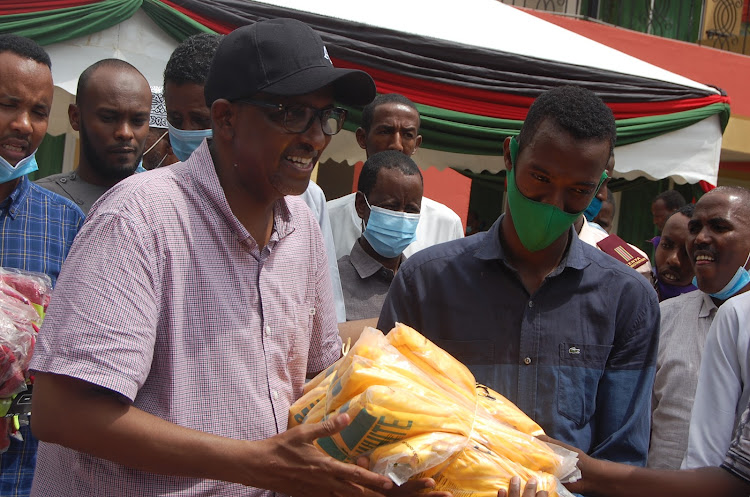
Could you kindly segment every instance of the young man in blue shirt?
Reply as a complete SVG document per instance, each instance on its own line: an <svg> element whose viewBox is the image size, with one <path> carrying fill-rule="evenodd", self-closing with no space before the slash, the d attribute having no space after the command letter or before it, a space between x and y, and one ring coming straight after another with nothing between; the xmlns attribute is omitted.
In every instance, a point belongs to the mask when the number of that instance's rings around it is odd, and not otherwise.
<svg viewBox="0 0 750 497"><path fill-rule="evenodd" d="M29 181L26 175L37 170L35 153L46 133L53 96L53 87L50 58L44 50L31 40L13 35L1 35L0 40L0 266L15 268L48 274L54 284L75 236L84 220L83 212L72 202ZM19 429L23 440L12 438L8 451L0 455L0 495L29 496L35 466L37 442L26 424Z"/></svg>
<svg viewBox="0 0 750 497"><path fill-rule="evenodd" d="M509 208L488 232L425 249L405 262L393 281L378 323L379 330L389 331L396 320L414 327L467 365L478 380L505 395L542 426L548 434L600 458L639 465L646 463L649 438L650 402L658 337L659 307L655 292L636 271L581 241L572 226L591 201L606 177L605 168L615 141L615 125L612 113L596 95L581 88L567 87L551 90L540 96L531 107L518 138L507 138L504 143L504 159L507 172Z"/></svg>

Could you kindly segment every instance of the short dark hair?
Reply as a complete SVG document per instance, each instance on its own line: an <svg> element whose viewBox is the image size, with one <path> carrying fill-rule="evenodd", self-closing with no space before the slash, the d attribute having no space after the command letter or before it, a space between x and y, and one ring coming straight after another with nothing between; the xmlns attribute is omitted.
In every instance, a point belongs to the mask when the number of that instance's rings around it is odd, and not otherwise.
<svg viewBox="0 0 750 497"><path fill-rule="evenodd" d="M671 217L676 214L680 214L688 218L688 219L692 218L695 208L695 204L691 203L687 203L669 216L667 219Z"/></svg>
<svg viewBox="0 0 750 497"><path fill-rule="evenodd" d="M609 107L596 94L584 88L573 86L564 86L549 90L541 94L531 105L518 136L519 146L519 152L526 145L532 142L539 127L543 121L550 119L577 140L610 140L610 153L614 147L616 136L616 127L614 115Z"/></svg>
<svg viewBox="0 0 750 497"><path fill-rule="evenodd" d="M365 196L369 196L376 183L379 172L383 169L396 169L402 172L405 176L418 175L423 183L423 178L421 172L415 162L408 156L399 151L393 150L387 150L371 155L364 164L358 180L358 191L362 192Z"/></svg>
<svg viewBox="0 0 750 497"><path fill-rule="evenodd" d="M82 99L89 85L89 80L98 69L104 67L109 67L117 69L127 70L136 72L141 75L140 71L133 65L123 60L114 58L109 58L97 61L84 70L79 77L77 85L75 102L77 106L82 103Z"/></svg>
<svg viewBox="0 0 750 497"><path fill-rule="evenodd" d="M654 203L659 200L662 200L668 210L675 211L681 208L686 205L686 201L684 197L676 190L667 190L657 195L654 199L652 203Z"/></svg>
<svg viewBox="0 0 750 497"><path fill-rule="evenodd" d="M46 65L51 69L51 59L45 50L38 44L34 41L28 38L12 34L2 34L0 37L0 53L5 52L11 52L21 57L27 58Z"/></svg>
<svg viewBox="0 0 750 497"><path fill-rule="evenodd" d="M210 33L201 33L189 37L182 41L171 54L164 71L164 87L169 81L178 85L189 83L205 86L212 60L222 38L221 35Z"/></svg>
<svg viewBox="0 0 750 497"><path fill-rule="evenodd" d="M421 123L421 117L415 104L408 98L400 94L394 93L388 94L380 94L375 97L372 102L364 107L362 113L362 123L361 127L367 132L370 130L373 120L376 108L381 105L392 103L401 104L406 106L415 110L419 119L418 124L418 128Z"/></svg>

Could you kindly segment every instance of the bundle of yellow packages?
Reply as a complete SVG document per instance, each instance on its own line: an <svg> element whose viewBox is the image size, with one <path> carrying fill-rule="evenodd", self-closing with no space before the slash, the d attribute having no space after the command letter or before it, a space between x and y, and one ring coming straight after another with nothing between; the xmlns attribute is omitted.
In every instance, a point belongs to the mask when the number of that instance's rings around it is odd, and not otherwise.
<svg viewBox="0 0 750 497"><path fill-rule="evenodd" d="M468 368L413 329L398 323L387 336L372 328L366 328L357 342L343 358L306 385L303 396L290 408L289 425L317 422L340 413L348 413L352 422L337 435L316 440L317 447L341 461L354 462L361 455L369 456L371 470L388 476L399 485L412 478L429 477L435 478L437 490L446 490L465 497L482 497L496 494L500 488L507 488L511 477L519 476L524 483L533 477L537 479L539 489L548 491L550 496L570 495L558 482L575 474L577 458L573 452L540 441L534 437L545 432L508 400L490 389L477 385Z"/></svg>

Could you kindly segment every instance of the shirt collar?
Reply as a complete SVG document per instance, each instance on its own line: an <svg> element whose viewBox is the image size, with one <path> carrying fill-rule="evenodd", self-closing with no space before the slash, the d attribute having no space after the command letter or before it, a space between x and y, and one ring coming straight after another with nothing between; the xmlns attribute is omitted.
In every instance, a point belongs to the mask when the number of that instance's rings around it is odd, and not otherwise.
<svg viewBox="0 0 750 497"><path fill-rule="evenodd" d="M500 235L501 223L506 214L503 214L492 226L485 236L479 247L474 254L478 259L487 260L502 260L510 266L509 262L504 253L502 245L500 241ZM558 267L549 275L553 276L560 273L566 267L570 267L573 269L581 270L588 266L591 262L584 256L583 243L579 238L573 226L569 229L570 239L570 243Z"/></svg>
<svg viewBox="0 0 750 497"><path fill-rule="evenodd" d="M31 188L31 184L26 174L20 180L10 196L0 203L0 210L6 211L8 215L11 219L15 219Z"/></svg>
<svg viewBox="0 0 750 497"><path fill-rule="evenodd" d="M705 318L716 312L718 308L709 294L701 291L702 296L702 300L701 307L699 313L699 318Z"/></svg>
<svg viewBox="0 0 750 497"><path fill-rule="evenodd" d="M247 243L251 246L258 245L247 230L232 212L218 178L209 148L207 139L205 139L186 162L190 167L191 175L198 188L203 194L204 199L210 203L222 214L231 230L235 233L239 241ZM284 198L276 201L273 206L274 218L274 226L269 242L269 246L291 233L294 229L292 222L292 216Z"/></svg>
<svg viewBox="0 0 750 497"><path fill-rule="evenodd" d="M375 274L382 269L385 269L383 265L365 252L358 239L354 244L350 253L350 261L354 267L361 279L365 279ZM406 258L402 253L402 263Z"/></svg>

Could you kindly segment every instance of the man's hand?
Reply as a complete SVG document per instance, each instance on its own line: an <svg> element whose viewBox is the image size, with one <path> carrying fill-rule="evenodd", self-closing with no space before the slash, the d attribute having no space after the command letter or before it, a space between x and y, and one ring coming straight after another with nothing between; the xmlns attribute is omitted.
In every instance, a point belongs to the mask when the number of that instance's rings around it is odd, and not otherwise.
<svg viewBox="0 0 750 497"><path fill-rule="evenodd" d="M420 495L418 497L452 497L452 493L445 491L427 491L435 486L435 481L431 478L419 478L421 479L410 480L399 486L394 485L393 488L386 492L386 497L408 497ZM366 469L369 468L369 459L365 456L360 456L356 462L357 465Z"/></svg>
<svg viewBox="0 0 750 497"><path fill-rule="evenodd" d="M350 423L349 415L343 414L318 424L300 425L274 437L258 442L263 448L258 454L258 460L251 462L253 470L247 477L247 484L271 490L296 497L316 497L321 495L347 497L355 496L370 497L382 497L394 486L388 478L374 473L357 465L340 462L322 452L312 444L314 440L338 433Z"/></svg>
<svg viewBox="0 0 750 497"><path fill-rule="evenodd" d="M587 485L589 479L593 477L600 469L601 462L587 455L586 453L575 447L564 443L545 435L542 435L537 438L547 443L558 445L576 453L578 457L578 461L577 465L582 475L581 479L577 480L576 482L564 484L567 489L573 493L588 494L590 490Z"/></svg>
<svg viewBox="0 0 750 497"><path fill-rule="evenodd" d="M498 497L548 497L548 491L541 491L537 492L537 479L532 478L528 481L524 489L523 494L521 494L521 481L519 477L515 476L511 479L508 491L501 489L498 492Z"/></svg>

